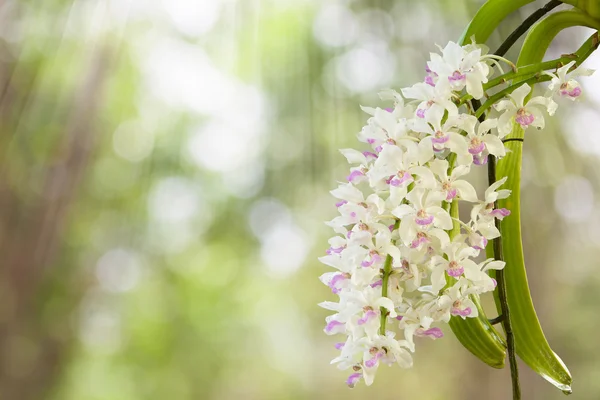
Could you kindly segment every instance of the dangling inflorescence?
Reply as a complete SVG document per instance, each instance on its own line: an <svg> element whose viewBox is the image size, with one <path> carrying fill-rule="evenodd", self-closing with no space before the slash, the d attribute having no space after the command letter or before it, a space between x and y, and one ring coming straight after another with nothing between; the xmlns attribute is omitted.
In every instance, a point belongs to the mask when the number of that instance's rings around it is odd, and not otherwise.
<svg viewBox="0 0 600 400"><path fill-rule="evenodd" d="M325 332L329 335L344 334L347 340L335 345L341 354L331 361L341 369L353 369L346 382L352 388L361 378L370 386L380 363L411 367L416 337L442 338L443 334L437 323L448 322L453 315L464 319L478 316L478 308L470 297L495 290L496 282L487 272L504 268L504 263L490 258L480 263L474 261L490 240L500 236L494 221L510 216L510 210L493 208L496 200L509 197L511 191L500 189L506 178L501 179L486 189L483 199L479 199L473 186L464 179L472 167L486 164L489 154L501 159L506 153L502 139L511 132L515 123L524 128L544 126L544 112L553 115L557 107L554 98L563 97L573 100L581 95L580 85L566 75L575 63L569 63L551 75L552 80L546 95L528 99L532 87L523 84L492 106L499 117L479 121L466 98L482 99L492 69L488 63L497 62L494 56L485 54L485 47L473 44L462 46L451 42L438 54L431 54L424 81L401 90L402 95L392 90L381 92L380 99L393 101L393 108L362 108L371 116L357 138L370 147L365 151L344 148L341 152L352 166L346 182L330 193L339 200L336 204L340 215L327 223L337 234L329 240L330 247L320 261L336 270L319 277L339 298L338 302L325 301L319 305L336 313L326 318ZM468 223L458 220L457 201L469 202L472 206ZM574 74L589 74L589 71L576 70Z"/></svg>

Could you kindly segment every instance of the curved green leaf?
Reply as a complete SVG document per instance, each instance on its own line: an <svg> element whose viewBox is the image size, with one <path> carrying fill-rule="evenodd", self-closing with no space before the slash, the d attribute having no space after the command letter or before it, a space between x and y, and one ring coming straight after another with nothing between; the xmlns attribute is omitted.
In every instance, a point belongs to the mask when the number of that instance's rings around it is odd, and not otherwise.
<svg viewBox="0 0 600 400"><path fill-rule="evenodd" d="M461 344L470 352L482 361L491 367L500 369L505 366L506 352L506 344L494 327L490 323L480 304L479 296L471 294L470 298L476 306L478 313L477 317L464 319L457 316L452 316L449 322L451 329ZM450 214L456 221L459 217L458 202L455 201L450 204ZM453 238L460 233L460 227L455 221L452 231L448 234ZM452 284L456 281L453 277L446 276L448 284Z"/></svg>
<svg viewBox="0 0 600 400"><path fill-rule="evenodd" d="M534 308L529 289L524 261L521 232L520 215L520 194L522 147L523 142L510 140L506 145L509 150L506 157L498 162L497 171L497 179L508 177L504 187L513 191L509 198L498 201L498 207L510 209L512 215L501 222L503 246L503 254L506 265L504 272L508 304L511 311L511 323L514 334L516 351L520 358L533 370L567 394L571 393L572 376L562 361L551 349L545 337ZM563 29L579 25L597 28L600 24L589 16L577 10L554 13L533 26L526 38L516 66L533 64L541 62L546 51L554 37ZM511 135L506 138L524 138L524 130L515 122ZM496 295L497 308L500 309L500 302Z"/></svg>
<svg viewBox="0 0 600 400"><path fill-rule="evenodd" d="M546 17L533 26L526 37L517 62L517 66L522 66L541 62L550 44L559 32L567 28L577 26L582 26L600 30L600 22L588 15L578 10L569 10L567 11L562 11L551 14Z"/></svg>
<svg viewBox="0 0 600 400"><path fill-rule="evenodd" d="M600 18L600 0L560 0L564 3L572 5L577 8L583 11L594 18Z"/></svg>
<svg viewBox="0 0 600 400"><path fill-rule="evenodd" d="M485 43L491 34L504 19L510 14L523 6L536 1L534 0L488 0L478 11L463 33L459 41L462 46L469 41L472 36L475 36L476 43Z"/></svg>
<svg viewBox="0 0 600 400"><path fill-rule="evenodd" d="M479 313L479 317L462 319L461 317L453 316L450 321L449 324L454 333L457 338L465 348L482 361L491 367L500 369L505 367L506 351L506 345L503 339L489 322L481 306L478 296L471 295L470 298L476 306Z"/></svg>
<svg viewBox="0 0 600 400"><path fill-rule="evenodd" d="M452 317L450 321L450 327L457 338L465 348L485 363L495 368L504 368L506 356L506 344L500 335L490 323L480 304L479 296L471 295L471 300L476 304L479 314L478 318L471 318L463 319L459 317ZM507 16L521 7L535 0L488 0L478 11L464 32L459 40L459 44L464 45L467 40L474 36L477 43L485 43L491 34L501 22ZM458 210L453 203L451 213L455 213L454 217L458 217Z"/></svg>

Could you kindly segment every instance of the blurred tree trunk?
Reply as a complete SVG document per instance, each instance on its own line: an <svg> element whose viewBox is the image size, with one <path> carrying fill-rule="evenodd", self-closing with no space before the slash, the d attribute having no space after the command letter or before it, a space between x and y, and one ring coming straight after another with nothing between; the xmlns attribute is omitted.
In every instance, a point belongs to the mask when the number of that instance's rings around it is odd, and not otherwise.
<svg viewBox="0 0 600 400"><path fill-rule="evenodd" d="M68 220L70 208L77 194L77 188L90 161L95 142L96 116L102 98L101 94L110 65L111 53L106 47L93 52L87 76L83 76L76 92L66 104L53 104L60 99L41 98L50 93L40 93L35 87L35 70L30 70L26 85L14 85L14 77L17 72L23 79L23 71L18 63L11 65L4 64L0 73L2 130L2 159L0 165L0 251L3 260L0 266L0 399L15 400L39 400L51 385L63 366L75 333L71 325L70 314L43 316L41 309L47 296L40 296L48 270L55 264L60 251L64 228ZM64 126L46 165L13 166L15 143L24 139L16 137L17 126L28 121L30 106L40 101L69 110L60 117L61 113L45 113L59 120L35 121L46 125ZM77 307L77 293L82 293L84 288L75 288L71 308ZM33 133L41 135L48 131L42 126ZM33 173L41 174L42 179L34 184ZM28 140L39 140L31 134ZM60 279L69 280L67 275Z"/></svg>

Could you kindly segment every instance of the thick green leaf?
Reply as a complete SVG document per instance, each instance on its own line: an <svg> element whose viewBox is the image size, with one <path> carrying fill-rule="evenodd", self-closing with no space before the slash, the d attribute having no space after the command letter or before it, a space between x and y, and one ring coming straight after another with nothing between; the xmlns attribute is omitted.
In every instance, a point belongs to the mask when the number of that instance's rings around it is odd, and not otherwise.
<svg viewBox="0 0 600 400"><path fill-rule="evenodd" d="M520 193L521 171L522 143L517 141L510 141L506 145L511 152L497 164L497 178L508 177L507 181L502 187L513 191L510 197L498 202L499 207L507 208L511 211L511 215L502 221L503 254L506 265L504 272L507 300L510 311L512 328L514 334L516 351L519 357L533 370L565 392L570 392L572 380L570 373L562 361L551 349L544 335L531 299L525 266L521 238L520 211ZM523 129L516 123L510 138L523 138ZM499 301L496 297L498 309L500 309Z"/></svg>
<svg viewBox="0 0 600 400"><path fill-rule="evenodd" d="M453 316L450 321L449 324L454 333L457 338L465 348L482 361L491 367L500 369L505 367L506 351L506 346L505 342L495 329L489 322L480 304L478 296L470 296L470 298L475 304L478 310L479 316L475 318L467 318L463 320L461 317Z"/></svg>
<svg viewBox="0 0 600 400"><path fill-rule="evenodd" d="M594 18L600 18L600 0L560 0L564 3L572 5L579 9L583 11Z"/></svg>
<svg viewBox="0 0 600 400"><path fill-rule="evenodd" d="M506 344L494 327L490 323L480 304L479 296L471 294L470 298L477 307L478 313L477 317L464 319L456 316L451 317L449 324L453 332L462 345L470 352L486 364L494 368L503 368L505 364L506 354ZM450 214L455 220L459 218L458 202L455 201L450 204ZM460 233L460 226L455 222L452 230L449 237L453 238ZM452 284L456 281L454 278L447 276L447 280L448 284Z"/></svg>
<svg viewBox="0 0 600 400"><path fill-rule="evenodd" d="M490 323L480 304L478 296L473 295L471 298L478 308L479 317L463 319L459 317L451 317L450 327L457 338L465 348L485 363L495 368L503 368L505 364L506 352L506 344L500 335ZM504 18L522 6L532 2L534 0L489 0L480 8L459 40L459 44L464 45L473 35L477 43L484 43ZM454 203L451 212L458 219L458 210Z"/></svg>
<svg viewBox="0 0 600 400"><path fill-rule="evenodd" d="M512 328L514 333L516 351L520 358L533 370L567 394L571 392L572 377L566 366L550 347L541 328L530 294L523 254L520 218L520 192L522 151L523 141L508 141L506 147L510 150L505 157L497 163L497 179L508 178L503 188L512 190L511 196L498 202L498 207L510 209L511 215L502 221L503 256L506 263L504 275L506 283L507 300L510 311ZM597 28L599 24L589 16L577 10L560 12L550 15L533 27L526 38L517 65L519 66L533 64L541 62L546 51L555 36L565 28L579 25ZM524 138L524 130L515 122L512 134L506 138ZM497 308L500 309L500 302L496 295Z"/></svg>
<svg viewBox="0 0 600 400"><path fill-rule="evenodd" d="M586 14L577 10L568 10L551 14L533 26L526 37L518 59L517 66L522 66L541 62L550 44L559 32L567 28L577 26L582 26L600 30L600 22Z"/></svg>
<svg viewBox="0 0 600 400"><path fill-rule="evenodd" d="M478 11L462 35L459 41L461 45L469 42L471 37L474 36L477 43L485 43L496 28L508 15L525 5L531 3L536 0L488 0Z"/></svg>

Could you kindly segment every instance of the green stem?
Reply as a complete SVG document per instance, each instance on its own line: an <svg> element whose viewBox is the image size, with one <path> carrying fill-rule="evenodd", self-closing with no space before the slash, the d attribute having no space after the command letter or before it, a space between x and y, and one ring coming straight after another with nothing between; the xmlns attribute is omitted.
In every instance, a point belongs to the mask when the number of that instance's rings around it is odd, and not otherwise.
<svg viewBox="0 0 600 400"><path fill-rule="evenodd" d="M510 309L507 300L506 284L503 269L496 271L496 276L498 295L500 301L501 315L501 322L506 335L507 350L511 374L513 397L514 400L520 400L521 394L518 366L516 359L515 339L512 328L510 313ZM496 219L495 224L496 228L500 231L500 236L492 240L494 257L496 260L503 261L503 255L501 235L501 227L500 220ZM490 186L496 182L496 160L494 156L489 155L488 160L488 180ZM493 206L497 209L498 205L496 201Z"/></svg>
<svg viewBox="0 0 600 400"><path fill-rule="evenodd" d="M389 278L391 274L392 270L392 256L388 254L385 261L382 273L382 297L388 297L388 292ZM383 307L380 307L380 328L379 333L384 337L386 330L387 315L389 314L389 311ZM394 230L398 229L400 224L400 220L397 220L394 225Z"/></svg>
<svg viewBox="0 0 600 400"><path fill-rule="evenodd" d="M517 72L510 72L493 79L483 85L484 90L487 90L500 84L502 84L517 78L540 73L547 70L557 69L574 60L576 56L574 55L563 55L562 57L537 64L528 65L521 67L517 67Z"/></svg>
<svg viewBox="0 0 600 400"><path fill-rule="evenodd" d="M576 61L573 70L582 64L598 47L600 42L600 38L598 32L594 32L575 53L566 55L556 59L540 63L527 65L518 68L517 71L509 72L491 80L482 86L486 91L501 84L520 78L529 77L520 80L518 84L510 86L488 98L484 104L484 110L477 110L476 116L479 117L488 108L497 101L520 86L524 83L537 83L550 80L551 77L542 73L543 71L557 69L574 60ZM473 98L467 94L460 98L458 105L461 106Z"/></svg>
<svg viewBox="0 0 600 400"><path fill-rule="evenodd" d="M546 14L553 9L557 7L563 3L559 0L552 0L544 6L537 10L521 23L519 27L509 35L505 41L501 45L501 46L493 53L502 57L522 35L536 22L540 19Z"/></svg>
<svg viewBox="0 0 600 400"><path fill-rule="evenodd" d="M480 117L483 113L495 103L502 98L524 84L524 83L533 84L550 80L552 78L547 75L541 75L538 71L538 74L528 79L521 81L502 90L490 97L486 101L482 106L478 108L475 114L476 117ZM582 63L595 51L599 44L599 36L598 32L596 32L590 36L577 52L557 60L560 60L564 58L570 60L570 61L575 60L576 62L573 68L575 68ZM555 60L544 63L536 64L541 66L556 61ZM522 76L531 74L531 71L527 74L523 74ZM524 68L528 68L528 66L523 67ZM517 77L516 74L513 79Z"/></svg>
<svg viewBox="0 0 600 400"><path fill-rule="evenodd" d="M551 77L547 75L538 75L510 86L502 90L490 97L486 101L483 105L479 107L475 113L475 116L479 118L483 115L484 112L497 102L507 95L511 93L525 83L533 84L546 81L551 80Z"/></svg>
<svg viewBox="0 0 600 400"><path fill-rule="evenodd" d="M450 215L452 218L453 226L452 230L449 231L449 236L451 240L455 237L460 234L460 222L458 221L459 217L459 214L458 201L454 199L450 205Z"/></svg>

